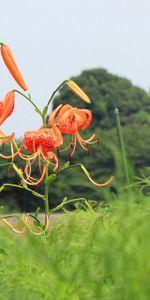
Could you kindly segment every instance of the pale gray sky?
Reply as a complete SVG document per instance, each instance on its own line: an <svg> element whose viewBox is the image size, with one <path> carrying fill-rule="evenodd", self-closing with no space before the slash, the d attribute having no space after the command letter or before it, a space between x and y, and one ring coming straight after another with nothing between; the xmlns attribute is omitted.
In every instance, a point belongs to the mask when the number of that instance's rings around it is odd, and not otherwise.
<svg viewBox="0 0 150 300"><path fill-rule="evenodd" d="M150 0L23 0L25 1L17 0L0 0L0 41L8 44L12 50L23 75L29 87L33 99L40 108L42 108L55 88L65 79L67 79L74 75L78 75L82 70L87 69L101 67L106 68L111 72L128 78L135 84L148 90L150 82ZM17 137L21 136L25 130L30 130L38 128L41 124L41 120L36 115L31 105L19 96L17 96L14 114L3 124L2 129L7 135L15 130ZM0 57L0 96L2 100L8 91L18 87L5 67Z"/></svg>

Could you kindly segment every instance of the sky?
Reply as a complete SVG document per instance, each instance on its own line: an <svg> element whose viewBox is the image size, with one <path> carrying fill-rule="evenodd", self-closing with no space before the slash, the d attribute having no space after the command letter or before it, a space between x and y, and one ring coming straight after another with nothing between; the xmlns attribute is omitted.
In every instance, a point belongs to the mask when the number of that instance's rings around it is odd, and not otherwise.
<svg viewBox="0 0 150 300"><path fill-rule="evenodd" d="M25 80L29 87L29 92L32 96L32 100L42 109L52 93L62 81L71 77L79 75L83 70L95 68L105 68L111 73L128 78L136 85L143 88L148 91L150 86L150 19L149 15L150 9L150 0L26 0L22 1L18 0L0 0L0 41L9 45L15 57L17 63ZM24 131L38 129L41 125L41 119L35 112L32 106L22 97L16 94L15 105L15 109L13 115L7 119L1 128L7 135L15 131L17 138L23 136ZM0 58L0 98L2 101L9 90L16 89L21 90L7 70L1 57Z"/></svg>

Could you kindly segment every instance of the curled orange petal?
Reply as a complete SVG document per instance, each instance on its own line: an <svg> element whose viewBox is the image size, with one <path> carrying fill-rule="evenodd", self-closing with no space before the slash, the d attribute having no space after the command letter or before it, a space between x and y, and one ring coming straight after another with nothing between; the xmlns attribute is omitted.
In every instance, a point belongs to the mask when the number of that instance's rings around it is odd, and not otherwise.
<svg viewBox="0 0 150 300"><path fill-rule="evenodd" d="M3 103L4 102L0 101L0 118L2 116L3 110Z"/></svg>
<svg viewBox="0 0 150 300"><path fill-rule="evenodd" d="M50 151L47 156L47 157L49 160L54 159L52 160L56 163L54 163L54 167L53 171L55 172L58 168L59 164L59 161L57 157L54 153Z"/></svg>
<svg viewBox="0 0 150 300"><path fill-rule="evenodd" d="M0 125L11 115L14 109L15 95L16 94L12 91L10 91L5 97L5 98L2 104L1 103L0 116Z"/></svg>
<svg viewBox="0 0 150 300"><path fill-rule="evenodd" d="M0 125L11 115L14 109L15 97L15 93L12 91L8 93L5 98L3 104L2 111L0 117Z"/></svg>
<svg viewBox="0 0 150 300"><path fill-rule="evenodd" d="M43 168L43 170L40 178L39 179L35 179L31 178L34 180L29 180L31 181L24 179L26 178L22 178L23 182L24 182L28 185L35 186L39 185L43 180L46 173L46 165L44 165Z"/></svg>
<svg viewBox="0 0 150 300"><path fill-rule="evenodd" d="M62 106L62 104L60 104L50 115L48 121L48 123L50 127L55 125L55 118L57 113L60 109Z"/></svg>

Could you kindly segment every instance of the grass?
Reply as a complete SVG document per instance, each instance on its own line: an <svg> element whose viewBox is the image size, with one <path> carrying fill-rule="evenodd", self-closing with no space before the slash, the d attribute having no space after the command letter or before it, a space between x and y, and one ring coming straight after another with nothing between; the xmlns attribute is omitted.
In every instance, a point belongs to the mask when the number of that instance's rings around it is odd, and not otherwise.
<svg viewBox="0 0 150 300"><path fill-rule="evenodd" d="M28 234L21 236L15 235L5 228L0 228L0 299L5 300L42 300L40 299L50 300L150 300L150 294L150 197L145 197L136 193L124 194L117 199L108 202L108 207L99 207L95 213L88 211L82 211L78 210L74 212L66 213L50 230L47 236L39 237Z"/></svg>

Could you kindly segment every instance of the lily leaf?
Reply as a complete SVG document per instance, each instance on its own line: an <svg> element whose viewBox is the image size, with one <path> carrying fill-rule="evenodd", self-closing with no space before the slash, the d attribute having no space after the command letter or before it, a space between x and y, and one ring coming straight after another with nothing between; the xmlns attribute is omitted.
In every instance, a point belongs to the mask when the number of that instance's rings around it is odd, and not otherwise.
<svg viewBox="0 0 150 300"><path fill-rule="evenodd" d="M0 206L0 214L2 214L4 210L5 207L4 206Z"/></svg>
<svg viewBox="0 0 150 300"><path fill-rule="evenodd" d="M41 111L37 108L35 108L35 111L41 116L42 115Z"/></svg>
<svg viewBox="0 0 150 300"><path fill-rule="evenodd" d="M43 110L42 113L43 118L46 114L48 109L48 105L46 105Z"/></svg>
<svg viewBox="0 0 150 300"><path fill-rule="evenodd" d="M51 175L47 177L46 182L47 183L49 184L53 182L56 178L56 174L51 174Z"/></svg>
<svg viewBox="0 0 150 300"><path fill-rule="evenodd" d="M12 163L2 163L4 164L0 164L0 167L10 166Z"/></svg>
<svg viewBox="0 0 150 300"><path fill-rule="evenodd" d="M70 161L66 161L68 162L65 162L61 169L62 170L67 169L70 165Z"/></svg>
<svg viewBox="0 0 150 300"><path fill-rule="evenodd" d="M35 212L34 215L37 219L40 211L40 207L38 207Z"/></svg>

